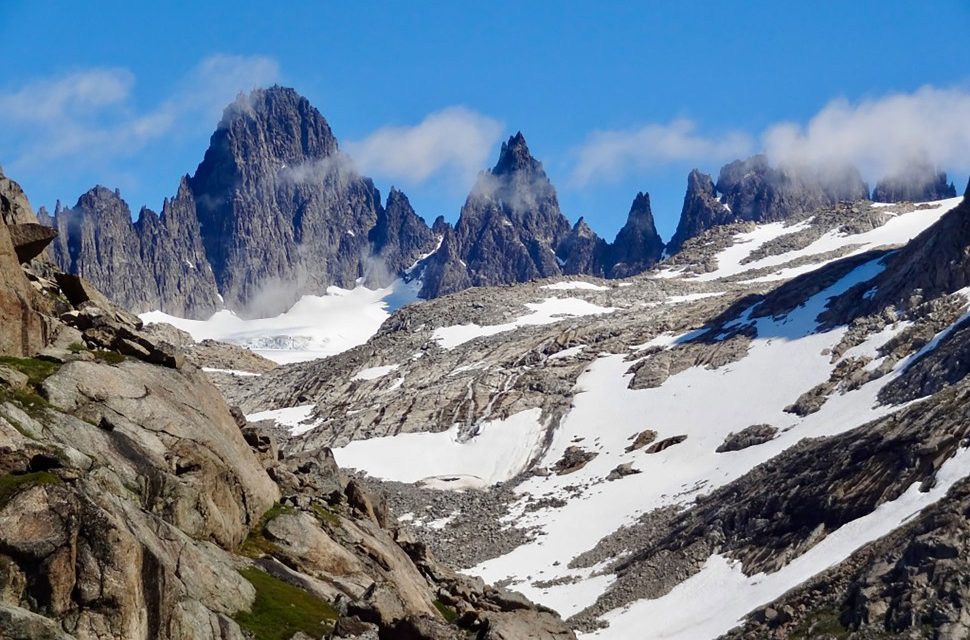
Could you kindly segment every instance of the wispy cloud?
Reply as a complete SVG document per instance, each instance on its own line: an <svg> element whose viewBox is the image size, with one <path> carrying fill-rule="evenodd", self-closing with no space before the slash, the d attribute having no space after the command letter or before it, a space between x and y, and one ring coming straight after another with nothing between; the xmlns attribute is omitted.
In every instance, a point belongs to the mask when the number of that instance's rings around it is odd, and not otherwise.
<svg viewBox="0 0 970 640"><path fill-rule="evenodd" d="M8 141L11 164L20 167L36 167L52 161L104 161L133 155L155 140L203 126L207 128L214 126L223 107L239 92L274 81L279 75L278 65L271 59L259 56L216 55L204 59L179 82L167 99L149 109L140 109L135 103L133 92L136 78L129 70L121 68L98 68L81 70L51 78L39 79L0 96L0 123L13 138Z"/></svg>
<svg viewBox="0 0 970 640"><path fill-rule="evenodd" d="M580 186L595 182L607 182L665 165L690 163L713 172L725 161L746 156L755 151L764 151L773 163L806 166L821 170L852 165L859 169L868 180L877 180L888 175L903 175L913 167L929 164L955 170L970 171L970 89L963 87L941 88L928 86L911 93L899 93L853 102L843 99L832 100L805 123L791 122L771 123L758 133L735 131L711 135L700 134L694 121L680 119L664 124L653 123L632 129L594 132L574 152L573 183Z"/></svg>
<svg viewBox="0 0 970 640"><path fill-rule="evenodd" d="M928 86L911 93L899 93L853 103L843 99L832 100L805 125L787 122L768 127L763 137L765 151L773 161L796 164L821 165L854 164L867 176L876 178L891 174L904 173L912 163L925 161L956 170L970 170L970 91L963 88L936 88Z"/></svg>
<svg viewBox="0 0 970 640"><path fill-rule="evenodd" d="M420 183L437 174L451 172L457 174L462 180L469 181L487 165L491 151L502 133L502 125L498 121L463 107L451 107L428 115L415 126L388 126L380 128L362 140L348 142L342 146L363 174L391 180L400 180L412 183Z"/></svg>
<svg viewBox="0 0 970 640"><path fill-rule="evenodd" d="M632 173L674 163L690 162L701 163L733 159L749 153L754 145L752 137L742 132L734 131L719 136L709 136L698 133L696 123L688 119L677 119L665 124L652 123L633 129L614 131L596 131L589 135L585 143L574 151L576 162L571 181L580 186L596 181L614 181Z"/></svg>

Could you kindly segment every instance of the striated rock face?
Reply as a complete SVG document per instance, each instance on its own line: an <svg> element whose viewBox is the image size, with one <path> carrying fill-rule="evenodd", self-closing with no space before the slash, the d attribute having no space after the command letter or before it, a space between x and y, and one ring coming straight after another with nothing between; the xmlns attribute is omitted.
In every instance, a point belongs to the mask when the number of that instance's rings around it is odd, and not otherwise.
<svg viewBox="0 0 970 640"><path fill-rule="evenodd" d="M56 261L63 270L86 278L134 311L149 307L152 299L141 261L141 243L132 223L129 207L121 198L119 193L98 185L81 196L74 207L55 211L54 223L59 236L52 245Z"/></svg>
<svg viewBox="0 0 970 640"><path fill-rule="evenodd" d="M965 197L961 204L944 214L938 222L925 230L904 247L886 260L886 269L871 280L859 284L832 300L820 318L828 324L846 323L889 306L904 310L914 307L924 300L962 289L970 284L970 259L966 248L970 245L970 204ZM871 289L871 295L862 295Z"/></svg>
<svg viewBox="0 0 970 640"><path fill-rule="evenodd" d="M828 170L788 167L771 167L765 155L757 155L745 160L737 160L722 167L716 184L712 186L710 178L693 170L688 179L688 188L678 228L671 242L671 254L679 249L686 240L716 225L742 221L771 222L807 215L841 201L855 201L868 198L870 190L855 168L847 167Z"/></svg>
<svg viewBox="0 0 970 640"><path fill-rule="evenodd" d="M610 254L610 265L608 276L614 278L622 278L641 273L660 260L664 249L664 244L656 229L651 209L649 195L641 192L634 199L625 225L618 233L611 247Z"/></svg>
<svg viewBox="0 0 970 640"><path fill-rule="evenodd" d="M0 355L8 355L19 356L39 351L45 345L48 332L46 324L36 308L36 294L22 273L20 267L20 261L16 255L7 224L0 224L0 273L4 274L0 282Z"/></svg>
<svg viewBox="0 0 970 640"><path fill-rule="evenodd" d="M0 174L0 275L0 355L20 356L38 351L45 346L49 332L49 328L39 310L42 306L36 291L32 288L20 267L20 263L29 260L23 252L27 246L36 246L35 231L40 231L29 202L18 184ZM51 238L45 234L43 241L45 245Z"/></svg>
<svg viewBox="0 0 970 640"><path fill-rule="evenodd" d="M465 203L452 233L445 235L441 250L430 260L424 276L423 297L435 297L456 291L467 286L483 286L505 284L561 275L559 257L565 263L569 256L557 256L556 250L570 232L570 225L560 210L555 190L545 173L540 162L532 157L523 135L518 133L503 144L498 162L492 170L482 174Z"/></svg>
<svg viewBox="0 0 970 640"><path fill-rule="evenodd" d="M383 286L388 284L399 274L410 268L424 255L432 251L437 243L436 235L414 211L406 195L393 187L387 197L386 206L378 211L376 224L368 233L372 254L375 260L370 266L367 278L368 284Z"/></svg>
<svg viewBox="0 0 970 640"><path fill-rule="evenodd" d="M888 176L878 182L872 193L872 200L878 202L924 202L956 197L956 191L953 182L948 183L946 173L938 171L927 163L915 163L904 171L892 176Z"/></svg>
<svg viewBox="0 0 970 640"><path fill-rule="evenodd" d="M146 308L137 311L159 310L181 317L207 318L222 307L212 270L208 262L202 242L195 202L186 177L181 180L176 196L164 202L161 217L144 208L134 226L140 241L140 258L145 272L153 276L146 284L149 290L146 296Z"/></svg>
<svg viewBox="0 0 970 640"><path fill-rule="evenodd" d="M338 153L337 142L326 120L306 99L292 90L277 86L242 96L227 109L200 166L188 183L195 199L204 247L217 284L229 308L266 315L286 309L305 292L321 292L330 284L352 289L357 279L365 275L369 232L376 223L381 200L371 181L356 174Z"/></svg>

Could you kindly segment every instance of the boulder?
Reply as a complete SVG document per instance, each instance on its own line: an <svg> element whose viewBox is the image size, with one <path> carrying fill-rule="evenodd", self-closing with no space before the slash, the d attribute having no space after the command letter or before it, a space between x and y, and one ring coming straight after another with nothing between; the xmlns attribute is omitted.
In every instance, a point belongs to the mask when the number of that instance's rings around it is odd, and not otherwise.
<svg viewBox="0 0 970 640"><path fill-rule="evenodd" d="M34 354L45 346L49 332L48 324L37 310L35 302L37 295L28 282L23 273L10 234L8 225L0 225L0 355L27 356Z"/></svg>
<svg viewBox="0 0 970 640"><path fill-rule="evenodd" d="M65 439L115 471L127 485L148 487L142 505L196 538L209 539L227 548L239 545L262 515L279 499L279 492L240 433L216 388L197 370L185 373L130 360L115 366L79 361L67 363L43 382L43 392L54 406L78 416L88 423L97 425L107 416L115 428L108 432L98 429L72 429ZM148 472L146 459L159 469Z"/></svg>
<svg viewBox="0 0 970 640"><path fill-rule="evenodd" d="M7 226L18 259L20 263L26 263L41 254L57 235L56 231L49 227L36 223L24 223Z"/></svg>

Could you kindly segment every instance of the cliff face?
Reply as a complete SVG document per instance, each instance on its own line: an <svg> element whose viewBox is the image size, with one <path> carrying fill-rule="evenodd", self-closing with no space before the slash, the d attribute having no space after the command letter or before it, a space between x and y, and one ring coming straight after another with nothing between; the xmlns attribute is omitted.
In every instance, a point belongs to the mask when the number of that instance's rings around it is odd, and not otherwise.
<svg viewBox="0 0 970 640"><path fill-rule="evenodd" d="M134 313L159 309L171 314L188 317L208 317L221 307L214 279L203 250L192 196L184 179L176 197L165 202L161 217L146 208L141 211L137 222L132 223L129 207L117 193L98 186L80 197L74 208L56 210L53 222L59 236L53 244L53 255L58 265L66 271L80 275L95 283Z"/></svg>
<svg viewBox="0 0 970 640"><path fill-rule="evenodd" d="M376 224L367 235L371 245L371 253L375 261L370 266L366 282L370 285L384 286L390 283L395 277L409 269L425 254L430 252L437 243L437 236L415 212L405 194L393 187L388 195L386 205L378 211Z"/></svg>
<svg viewBox="0 0 970 640"><path fill-rule="evenodd" d="M62 269L85 276L125 307L137 312L158 309L177 316L205 318L224 306L242 314L269 315L283 311L304 294L324 292L330 284L350 289L364 276L369 284L386 285L435 246L436 236L414 212L403 193L393 189L384 208L373 182L357 174L340 151L327 121L308 101L291 89L274 87L242 96L229 105L195 174L182 179L175 196L164 203L160 216L144 208L133 225L127 204L116 193L99 186L82 196L73 208L57 210L51 223L61 233L53 254Z"/></svg>
<svg viewBox="0 0 970 640"><path fill-rule="evenodd" d="M140 242L140 260L146 274L151 276L144 285L150 290L144 311L156 309L181 317L207 317L223 307L212 270L208 262L202 242L199 222L195 212L195 200L189 189L187 179L183 178L175 197L164 202L161 217L144 208L134 227Z"/></svg>

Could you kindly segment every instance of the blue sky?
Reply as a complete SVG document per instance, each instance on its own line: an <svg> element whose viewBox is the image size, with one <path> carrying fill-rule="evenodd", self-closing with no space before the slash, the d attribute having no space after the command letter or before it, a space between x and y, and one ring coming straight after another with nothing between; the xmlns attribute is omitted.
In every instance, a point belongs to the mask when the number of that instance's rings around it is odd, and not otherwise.
<svg viewBox="0 0 970 640"><path fill-rule="evenodd" d="M275 82L295 87L323 112L347 151L386 193L391 183L403 189L427 221L440 214L455 219L477 169L493 165L500 140L520 129L558 188L563 210L572 221L584 215L598 233L612 239L638 190L650 191L660 232L669 238L679 215L688 171L695 166L714 174L726 160L768 147L774 159L850 160L859 164L870 181L890 168L885 159L920 152L950 171L962 189L970 164L970 58L970 3L963 1L885 2L596 2L414 2L160 3L100 2L91 4L8 0L0 6L0 35L5 46L5 71L0 82L0 161L9 175L22 183L35 206L71 202L96 183L118 188L136 211L143 203L155 209L175 191L180 174L194 172L224 104L240 89Z"/></svg>

